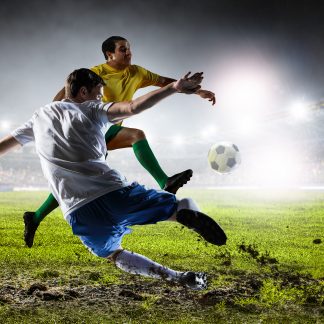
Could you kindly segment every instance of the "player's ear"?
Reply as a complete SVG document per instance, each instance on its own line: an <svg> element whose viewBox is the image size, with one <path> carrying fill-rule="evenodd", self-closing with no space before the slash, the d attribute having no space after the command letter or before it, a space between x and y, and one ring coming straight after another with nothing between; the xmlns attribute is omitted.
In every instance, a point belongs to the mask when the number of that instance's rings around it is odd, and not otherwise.
<svg viewBox="0 0 324 324"><path fill-rule="evenodd" d="M88 91L86 87L84 86L82 86L79 91L81 96L84 97L86 97L88 93Z"/></svg>
<svg viewBox="0 0 324 324"><path fill-rule="evenodd" d="M116 53L107 51L106 54L109 60L113 60L115 56L114 54Z"/></svg>

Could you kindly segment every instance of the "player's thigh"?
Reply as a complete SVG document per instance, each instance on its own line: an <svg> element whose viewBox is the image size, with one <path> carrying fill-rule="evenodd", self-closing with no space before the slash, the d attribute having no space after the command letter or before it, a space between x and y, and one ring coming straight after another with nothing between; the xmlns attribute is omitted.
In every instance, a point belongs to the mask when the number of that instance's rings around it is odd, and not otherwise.
<svg viewBox="0 0 324 324"><path fill-rule="evenodd" d="M168 220L173 215L177 208L177 203L175 195L167 192L152 189L148 189L134 182L132 185L109 193L105 196L106 202L112 215L111 217L114 222L124 226L140 225L149 224L154 224L158 222Z"/></svg>
<svg viewBox="0 0 324 324"><path fill-rule="evenodd" d="M121 249L121 245L122 239L124 235L131 232L125 228L125 232L115 233L110 233L108 232L104 235L95 235L79 236L79 238L85 247L93 254L99 257L106 258L112 257L116 253Z"/></svg>
<svg viewBox="0 0 324 324"><path fill-rule="evenodd" d="M131 230L125 226L118 224L118 217L112 214L110 207L105 195L104 195L75 210L69 214L68 221L72 229L74 235L78 236L84 245L94 254L100 257L106 258L112 254L120 248L122 239L125 234L129 234Z"/></svg>
<svg viewBox="0 0 324 324"><path fill-rule="evenodd" d="M138 129L125 127L120 126L120 128L118 132L113 136L108 137L106 136L107 149L110 150L132 147L133 144L140 140L145 139L145 135L143 131Z"/></svg>

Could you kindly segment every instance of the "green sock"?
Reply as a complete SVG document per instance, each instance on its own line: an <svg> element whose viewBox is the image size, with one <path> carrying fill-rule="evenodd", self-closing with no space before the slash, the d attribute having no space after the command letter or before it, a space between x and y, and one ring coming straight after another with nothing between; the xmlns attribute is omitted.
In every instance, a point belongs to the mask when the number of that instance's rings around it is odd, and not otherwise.
<svg viewBox="0 0 324 324"><path fill-rule="evenodd" d="M58 202L56 200L52 194L50 194L46 200L39 208L35 213L33 219L36 223L40 223L47 215L59 206Z"/></svg>
<svg viewBox="0 0 324 324"><path fill-rule="evenodd" d="M133 149L136 157L140 163L153 177L157 182L162 190L165 185L168 178L168 177L161 168L150 147L149 144L146 139L143 139L133 144Z"/></svg>

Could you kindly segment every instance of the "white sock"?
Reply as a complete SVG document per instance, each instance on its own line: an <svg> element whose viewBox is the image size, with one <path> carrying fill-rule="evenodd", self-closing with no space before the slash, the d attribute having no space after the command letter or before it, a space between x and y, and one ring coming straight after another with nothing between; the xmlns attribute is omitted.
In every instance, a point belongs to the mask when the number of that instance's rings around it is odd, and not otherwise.
<svg viewBox="0 0 324 324"><path fill-rule="evenodd" d="M184 272L175 271L159 264L153 261L142 255L132 252L124 250L118 254L115 260L115 263L117 267L126 272L134 274L139 274L141 275L159 279L171 280L175 280L179 278L179 276Z"/></svg>
<svg viewBox="0 0 324 324"><path fill-rule="evenodd" d="M177 211L180 211L182 209L190 209L196 211L200 211L200 209L194 200L190 198L184 198L180 200L179 199L178 204Z"/></svg>

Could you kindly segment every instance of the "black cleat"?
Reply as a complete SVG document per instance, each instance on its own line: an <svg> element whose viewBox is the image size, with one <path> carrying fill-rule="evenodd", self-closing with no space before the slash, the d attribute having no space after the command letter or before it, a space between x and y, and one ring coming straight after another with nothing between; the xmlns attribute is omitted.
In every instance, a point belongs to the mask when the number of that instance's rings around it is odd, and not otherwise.
<svg viewBox="0 0 324 324"><path fill-rule="evenodd" d="M177 190L189 181L192 176L193 172L191 169L189 169L174 175L170 177L168 177L167 181L163 189L164 190L174 194L176 194Z"/></svg>
<svg viewBox="0 0 324 324"><path fill-rule="evenodd" d="M193 230L199 234L208 242L212 244L220 246L226 244L227 237L225 233L221 227L210 217L200 212L188 209L181 209L177 214L176 218L178 222L187 227Z"/></svg>
<svg viewBox="0 0 324 324"><path fill-rule="evenodd" d="M30 248L34 245L33 244L35 233L39 225L34 222L33 217L35 213L33 212L25 212L23 216L25 226L24 233L24 240L27 246Z"/></svg>
<svg viewBox="0 0 324 324"><path fill-rule="evenodd" d="M190 272L185 272L181 274L177 282L182 285L193 290L202 290L207 288L207 277L206 273L200 272L196 272L188 271Z"/></svg>

